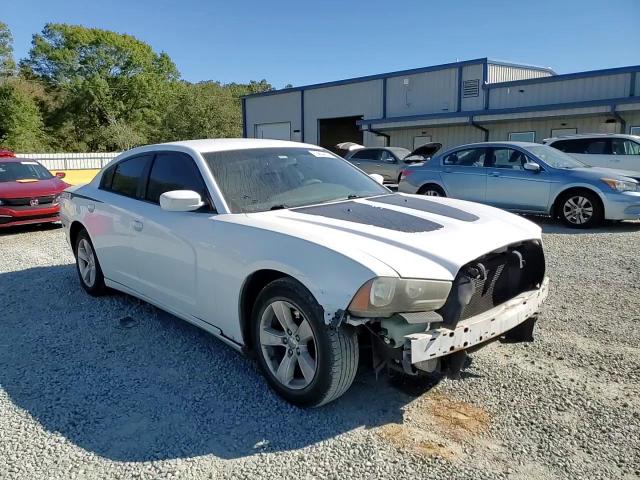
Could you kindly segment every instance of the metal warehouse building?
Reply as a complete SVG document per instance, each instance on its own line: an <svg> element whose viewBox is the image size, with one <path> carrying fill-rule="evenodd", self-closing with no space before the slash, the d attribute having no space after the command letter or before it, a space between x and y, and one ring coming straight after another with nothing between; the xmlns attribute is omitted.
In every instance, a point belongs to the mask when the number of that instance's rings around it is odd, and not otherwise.
<svg viewBox="0 0 640 480"><path fill-rule="evenodd" d="M549 68L501 62L484 58L453 63L266 92L242 98L244 137L284 139L314 143L332 150L338 142L351 141L370 146L399 146L411 149L430 141L443 143L444 147L485 140L520 140L540 142L547 137L573 133L640 133L640 66L636 66L558 75Z"/></svg>

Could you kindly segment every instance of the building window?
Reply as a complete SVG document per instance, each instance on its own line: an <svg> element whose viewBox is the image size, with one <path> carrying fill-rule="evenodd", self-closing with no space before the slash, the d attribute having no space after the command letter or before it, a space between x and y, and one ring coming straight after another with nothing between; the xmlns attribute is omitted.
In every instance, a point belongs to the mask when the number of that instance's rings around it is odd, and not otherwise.
<svg viewBox="0 0 640 480"><path fill-rule="evenodd" d="M480 83L479 79L474 79L472 80L465 80L463 83L463 98L478 97L479 95Z"/></svg>
<svg viewBox="0 0 640 480"><path fill-rule="evenodd" d="M636 135L640 136L640 126L632 126L630 129L630 134L632 135Z"/></svg>
<svg viewBox="0 0 640 480"><path fill-rule="evenodd" d="M551 137L559 137L564 135L568 135L577 134L577 128L559 128L557 129L552 129L551 132Z"/></svg>
<svg viewBox="0 0 640 480"><path fill-rule="evenodd" d="M414 150L421 146L432 142L432 137L430 136L415 136L413 139L413 150Z"/></svg>
<svg viewBox="0 0 640 480"><path fill-rule="evenodd" d="M509 135L509 140L511 141L526 142L535 142L535 133L534 131L530 131L528 132L510 132Z"/></svg>

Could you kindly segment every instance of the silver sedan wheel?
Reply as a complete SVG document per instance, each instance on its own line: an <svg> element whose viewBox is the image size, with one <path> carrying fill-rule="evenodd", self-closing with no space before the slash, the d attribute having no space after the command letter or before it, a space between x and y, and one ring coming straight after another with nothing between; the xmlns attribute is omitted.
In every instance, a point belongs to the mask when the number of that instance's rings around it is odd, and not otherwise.
<svg viewBox="0 0 640 480"><path fill-rule="evenodd" d="M594 213L594 209L590 200L584 196L576 195L567 199L563 206L563 214L567 221L573 224L582 225L590 221Z"/></svg>
<svg viewBox="0 0 640 480"><path fill-rule="evenodd" d="M82 280L88 288L93 287L96 279L96 261L94 252L89 242L84 238L79 241L77 251L77 260L78 266Z"/></svg>
<svg viewBox="0 0 640 480"><path fill-rule="evenodd" d="M440 192L439 192L436 190L430 189L425 191L424 195L429 196L433 196L437 197L441 196Z"/></svg>
<svg viewBox="0 0 640 480"><path fill-rule="evenodd" d="M316 339L308 319L303 314L295 305L283 300L277 300L269 304L265 309L260 320L260 341L263 357L270 371L281 384L288 388L298 390L307 387L313 380L317 372L317 350Z"/></svg>

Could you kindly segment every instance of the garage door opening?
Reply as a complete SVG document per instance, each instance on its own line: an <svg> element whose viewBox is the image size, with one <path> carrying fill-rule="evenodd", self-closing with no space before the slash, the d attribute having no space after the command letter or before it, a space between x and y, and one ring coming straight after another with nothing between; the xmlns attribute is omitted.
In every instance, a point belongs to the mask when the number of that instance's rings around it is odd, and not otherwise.
<svg viewBox="0 0 640 480"><path fill-rule="evenodd" d="M354 116L350 117L344 117L324 119L319 119L319 140L318 145L340 155L345 153L335 148L336 144L344 142L351 142L363 144L363 133L359 128L355 121L361 120L363 116Z"/></svg>

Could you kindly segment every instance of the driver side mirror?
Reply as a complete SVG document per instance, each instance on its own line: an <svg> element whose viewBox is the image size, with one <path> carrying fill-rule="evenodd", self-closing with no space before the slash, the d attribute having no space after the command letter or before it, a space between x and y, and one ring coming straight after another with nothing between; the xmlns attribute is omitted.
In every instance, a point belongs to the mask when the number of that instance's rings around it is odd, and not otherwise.
<svg viewBox="0 0 640 480"><path fill-rule="evenodd" d="M378 183L382 185L384 181L384 177L382 175L378 174L370 174L369 176Z"/></svg>
<svg viewBox="0 0 640 480"><path fill-rule="evenodd" d="M525 170L531 171L535 173L539 173L541 171L541 167L538 163L532 162L528 162L523 164L524 171Z"/></svg>
<svg viewBox="0 0 640 480"><path fill-rule="evenodd" d="M175 190L161 194L160 199L160 205L162 209L167 211L182 212L193 211L199 209L205 204L197 192L189 190Z"/></svg>

